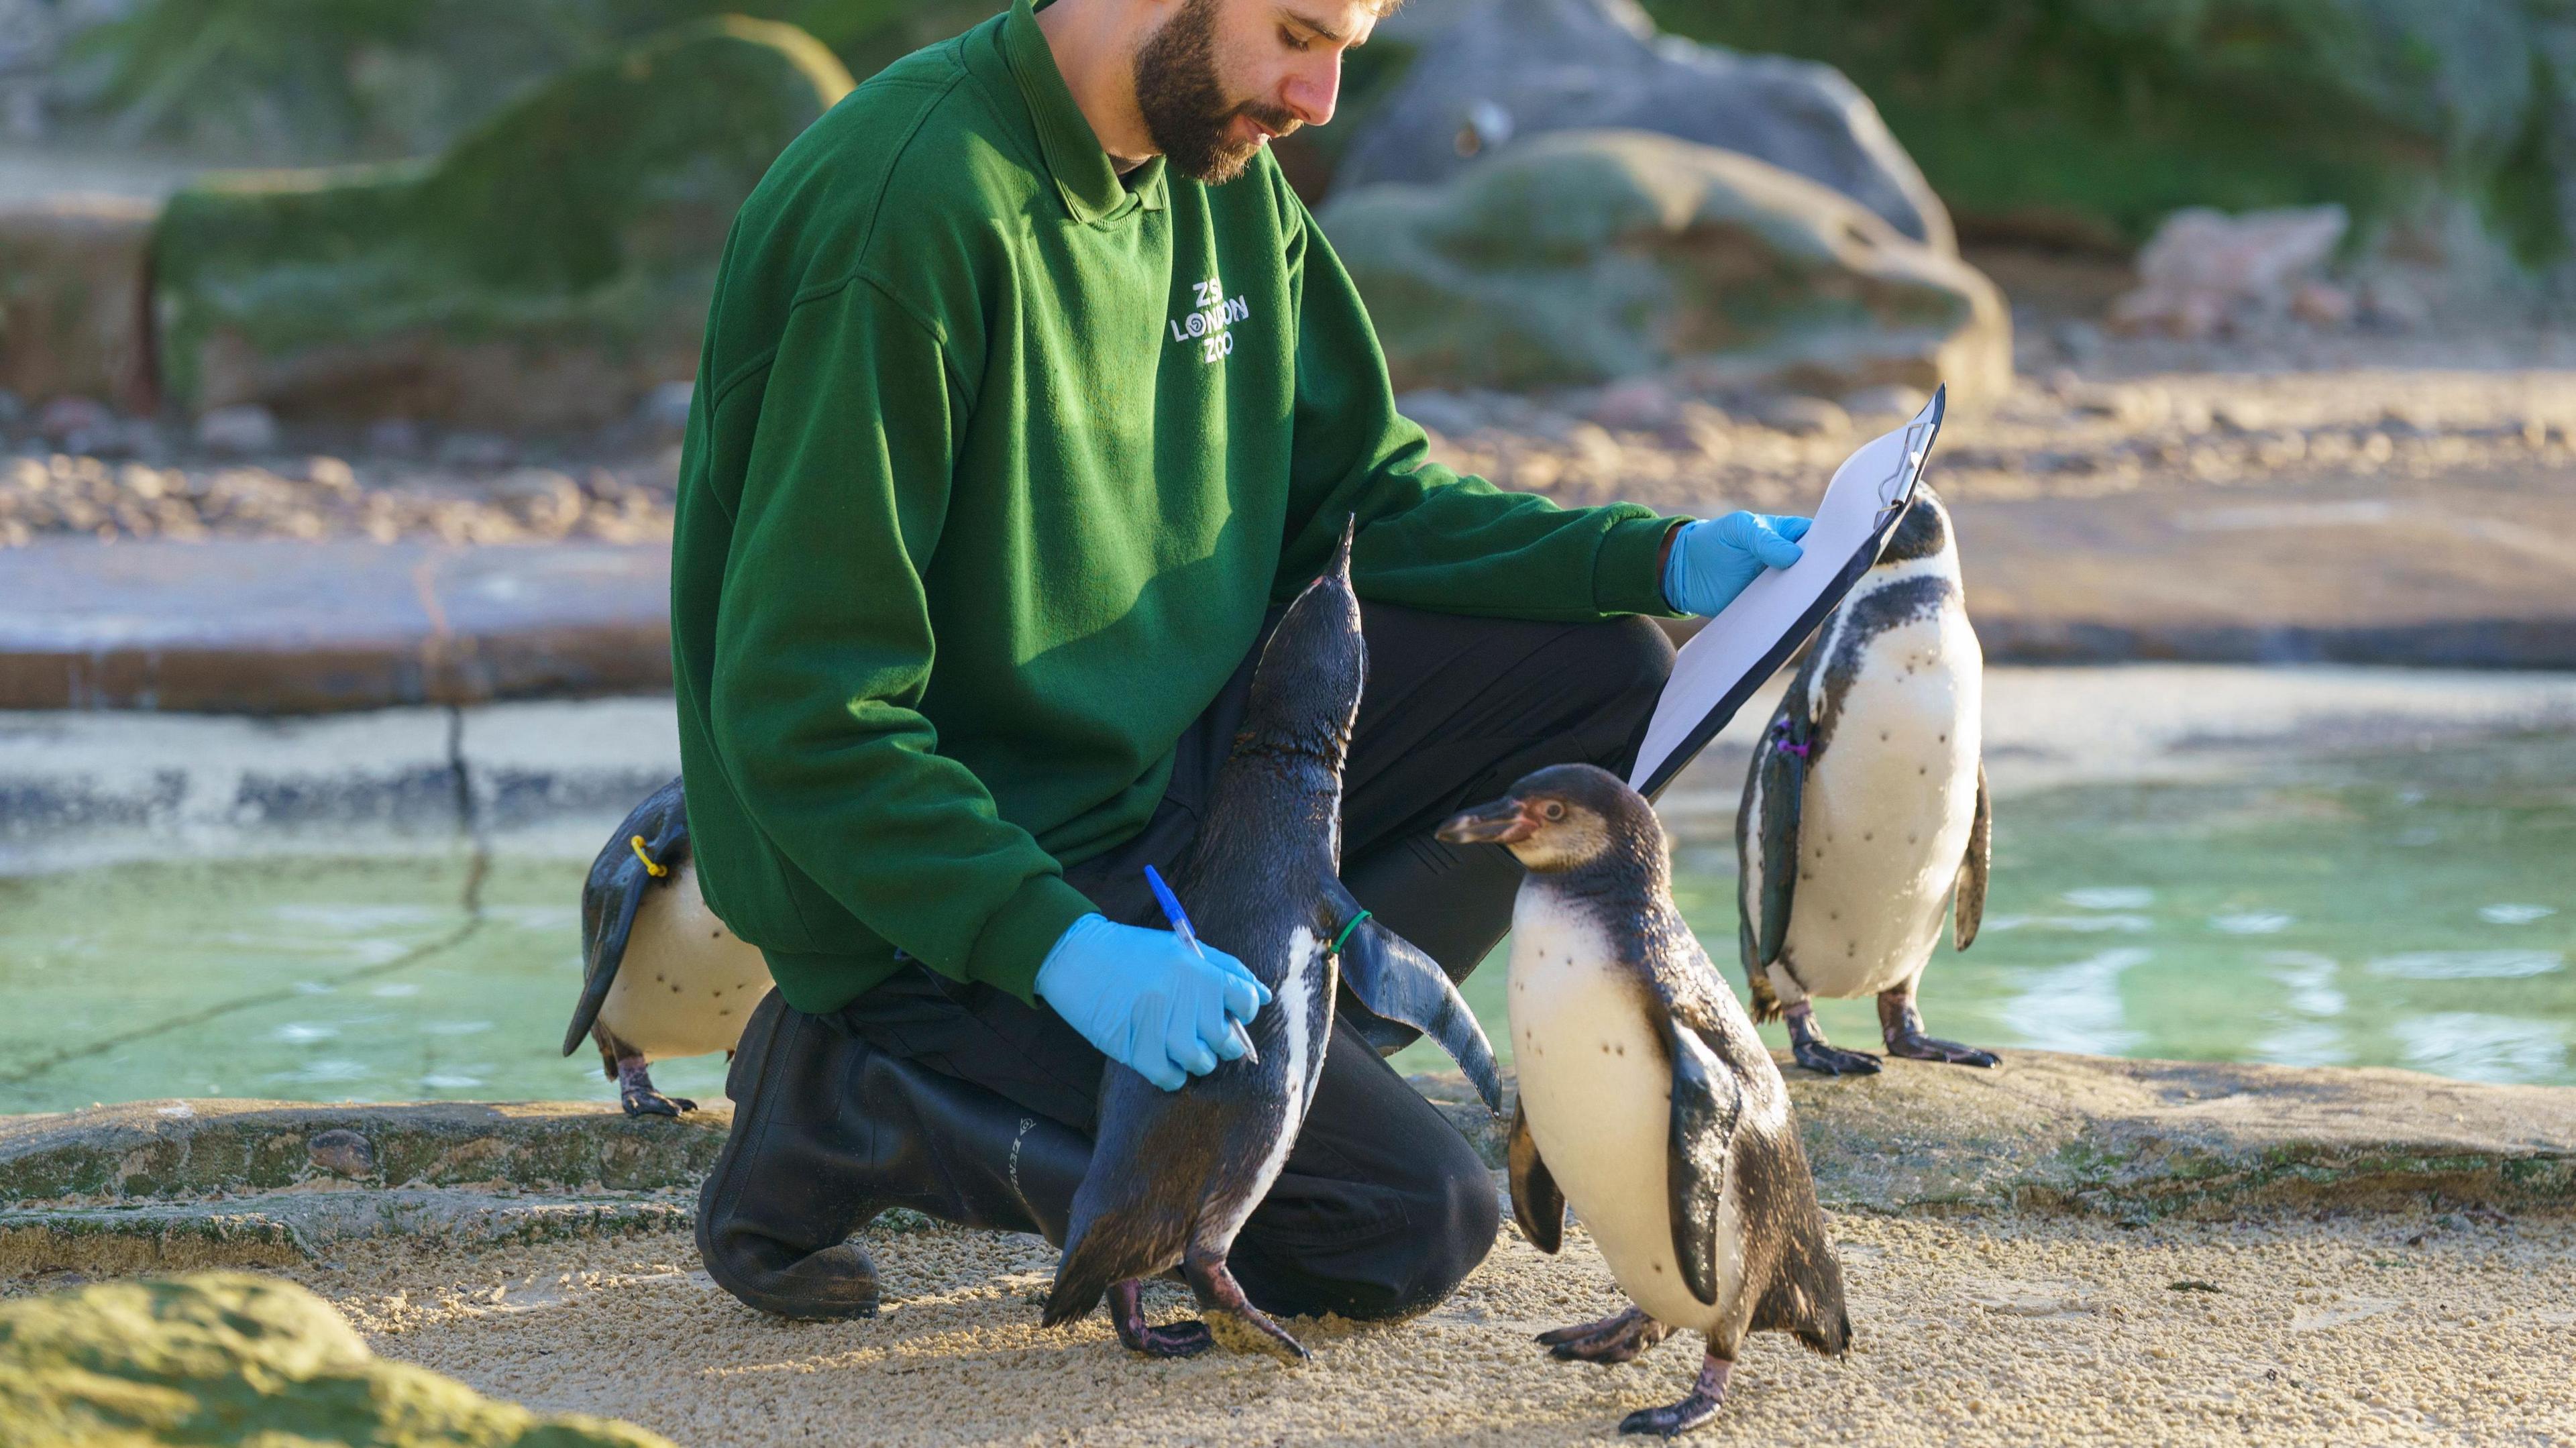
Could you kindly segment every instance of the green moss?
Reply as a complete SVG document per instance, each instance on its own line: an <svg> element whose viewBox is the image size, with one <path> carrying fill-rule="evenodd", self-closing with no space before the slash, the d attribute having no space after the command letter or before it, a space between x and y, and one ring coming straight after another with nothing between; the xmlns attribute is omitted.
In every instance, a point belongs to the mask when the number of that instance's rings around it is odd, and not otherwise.
<svg viewBox="0 0 2576 1448"><path fill-rule="evenodd" d="M847 71L810 36L785 26L732 18L687 24L572 70L488 121L433 161L215 178L172 199L155 244L166 391L184 406L200 395L204 347L219 334L265 357L422 331L460 343L531 337L552 346L626 347L658 332L695 330L731 215L781 148L851 87Z"/></svg>
<svg viewBox="0 0 2576 1448"><path fill-rule="evenodd" d="M597 55L670 27L730 14L794 25L816 36L862 76L923 43L951 35L993 12L988 0L144 0L128 17L86 33L78 43L79 60L103 76L89 106L110 117L120 136L171 140L225 154L295 161L414 155L436 150L514 98Z"/></svg>

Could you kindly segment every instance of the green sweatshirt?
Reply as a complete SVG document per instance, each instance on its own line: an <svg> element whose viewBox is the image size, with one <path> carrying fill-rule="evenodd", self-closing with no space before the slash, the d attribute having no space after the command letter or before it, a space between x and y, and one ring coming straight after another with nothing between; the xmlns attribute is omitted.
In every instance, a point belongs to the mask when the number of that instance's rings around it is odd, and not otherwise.
<svg viewBox="0 0 2576 1448"><path fill-rule="evenodd" d="M1003 15L901 61L860 87L785 150L738 215L723 256L681 468L673 557L673 632L681 748L698 877L709 906L765 955L786 1001L812 1013L837 1009L912 959L1031 999L1036 969L1061 931L1094 908L1060 871L1137 833L1164 795L1176 741L1246 655L1268 605L1302 587L1355 513L1354 581L1363 597L1464 614L1572 621L1663 610L1656 559L1671 521L1632 504L1570 511L1427 463L1423 433L1396 413L1382 356L1352 283L1269 156L1221 188L1173 177L1157 159L1120 178L1074 103L1026 0Z"/></svg>

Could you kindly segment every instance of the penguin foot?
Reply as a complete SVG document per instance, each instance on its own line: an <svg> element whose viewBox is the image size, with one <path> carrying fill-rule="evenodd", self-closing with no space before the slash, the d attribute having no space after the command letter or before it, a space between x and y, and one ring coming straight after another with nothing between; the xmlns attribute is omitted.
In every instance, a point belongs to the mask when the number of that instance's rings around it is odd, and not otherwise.
<svg viewBox="0 0 2576 1448"><path fill-rule="evenodd" d="M1562 1361L1583 1361L1607 1365L1630 1362L1668 1337L1672 1329L1633 1306L1620 1313L1598 1321L1560 1328L1538 1334L1536 1341L1550 1348L1552 1357Z"/></svg>
<svg viewBox="0 0 2576 1448"><path fill-rule="evenodd" d="M1150 1358L1182 1358L1195 1356L1213 1347L1215 1339L1205 1323L1190 1319L1158 1327L1146 1323L1142 1307L1140 1283L1134 1278L1114 1284L1109 1292L1112 1319L1119 1339L1129 1349Z"/></svg>
<svg viewBox="0 0 2576 1448"><path fill-rule="evenodd" d="M1888 1037L1885 1043L1888 1054L1900 1058L1990 1068L2000 1064L2000 1056L1993 1052L1927 1036L1917 1031Z"/></svg>
<svg viewBox="0 0 2576 1448"><path fill-rule="evenodd" d="M638 1056L619 1060L617 1076L622 1110L630 1117L655 1115L675 1117L680 1114L698 1109L694 1100L667 1096L657 1090L650 1081L646 1062Z"/></svg>
<svg viewBox="0 0 2576 1448"><path fill-rule="evenodd" d="M1236 1353L1265 1353L1288 1365L1299 1365L1311 1359L1311 1353L1295 1338L1258 1310L1247 1303L1238 1309L1215 1308L1209 1312L1207 1326L1215 1340Z"/></svg>
<svg viewBox="0 0 2576 1448"><path fill-rule="evenodd" d="M1879 1057L1866 1053L1843 1049L1819 1040L1795 1040L1792 1044L1796 1064L1809 1070L1832 1076L1876 1074L1882 1070L1882 1063Z"/></svg>
<svg viewBox="0 0 2576 1448"><path fill-rule="evenodd" d="M1733 1362L1709 1355L1691 1394L1673 1405L1634 1412L1623 1419L1620 1432L1669 1438L1681 1435L1712 1420L1722 1406Z"/></svg>
<svg viewBox="0 0 2576 1448"><path fill-rule="evenodd" d="M1234 1352L1262 1352L1292 1366L1310 1360L1311 1354L1303 1345L1249 1302L1221 1255L1194 1247L1185 1256L1183 1267L1207 1320L1206 1325L1215 1340Z"/></svg>

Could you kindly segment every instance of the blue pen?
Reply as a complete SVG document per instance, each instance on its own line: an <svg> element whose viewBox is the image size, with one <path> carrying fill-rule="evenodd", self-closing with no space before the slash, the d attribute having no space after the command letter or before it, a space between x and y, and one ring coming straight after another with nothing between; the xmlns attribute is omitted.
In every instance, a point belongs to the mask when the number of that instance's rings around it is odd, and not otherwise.
<svg viewBox="0 0 2576 1448"><path fill-rule="evenodd" d="M1205 959L1205 953L1180 901L1153 865L1147 864L1144 868L1145 878L1174 933L1190 949ZM1260 1064L1257 1051L1243 1024L1229 1015L1228 1024L1244 1050L1244 1059L1254 1064Z"/></svg>

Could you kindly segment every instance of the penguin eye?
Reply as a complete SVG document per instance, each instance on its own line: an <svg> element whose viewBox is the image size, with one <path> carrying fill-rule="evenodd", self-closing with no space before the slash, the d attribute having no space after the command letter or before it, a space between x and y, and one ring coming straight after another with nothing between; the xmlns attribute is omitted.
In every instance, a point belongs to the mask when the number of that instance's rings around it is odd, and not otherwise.
<svg viewBox="0 0 2576 1448"><path fill-rule="evenodd" d="M1561 820L1565 814L1565 806L1560 802L1551 800L1543 804L1540 812L1543 818L1552 822Z"/></svg>

